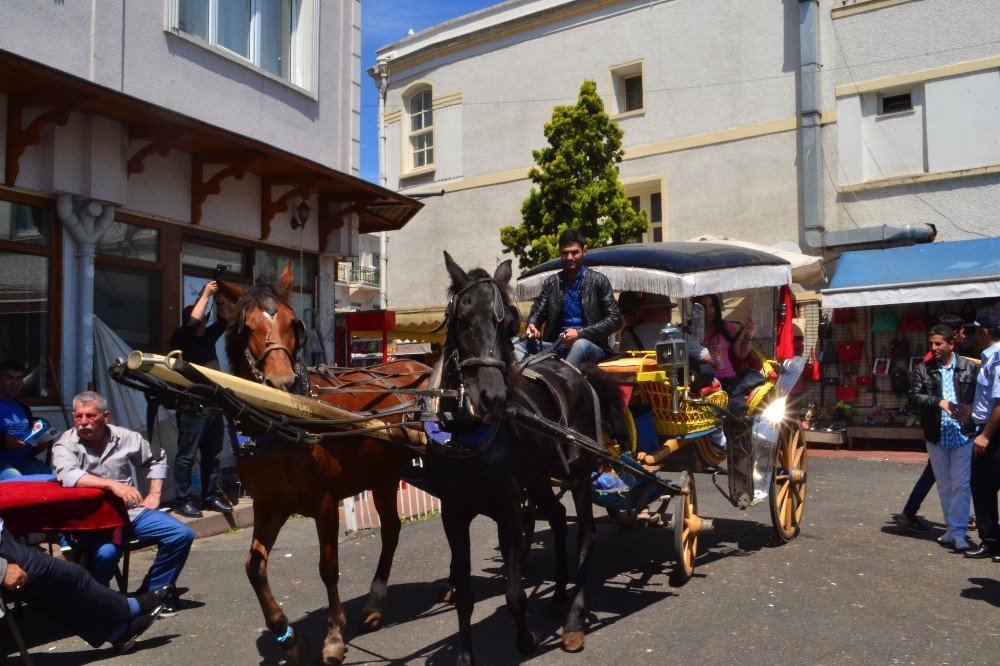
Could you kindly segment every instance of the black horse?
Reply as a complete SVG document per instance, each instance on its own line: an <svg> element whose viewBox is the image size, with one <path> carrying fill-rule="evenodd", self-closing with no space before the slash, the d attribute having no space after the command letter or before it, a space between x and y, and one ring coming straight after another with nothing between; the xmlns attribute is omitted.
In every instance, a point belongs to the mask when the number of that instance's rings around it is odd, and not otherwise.
<svg viewBox="0 0 1000 666"><path fill-rule="evenodd" d="M585 610L584 588L596 533L591 501L591 478L598 461L581 450L537 435L510 419L511 407L516 405L601 442L601 427L619 438L624 431L623 404L617 385L595 367L579 370L550 355L526 366L513 364L513 338L519 326L519 314L510 292L511 261L502 263L492 276L480 268L466 272L445 252L445 260L451 279L447 335L443 351L442 388L460 389L465 409L490 434L478 455L462 459L428 456L425 472L442 500L442 519L451 552L450 581L459 618L460 664L473 663L470 621L474 602L472 593L469 526L476 515L487 515L497 522L501 550L507 569L506 604L516 622L518 651L527 655L537 650L538 640L526 624L526 601L520 568L523 539L520 509L523 489L547 521L554 534L556 560L555 591L550 607L552 614L568 612L562 635L562 649L573 653L583 649ZM567 528L565 507L554 497L550 477L559 476L571 490L579 522L577 572L572 598L568 595Z"/></svg>

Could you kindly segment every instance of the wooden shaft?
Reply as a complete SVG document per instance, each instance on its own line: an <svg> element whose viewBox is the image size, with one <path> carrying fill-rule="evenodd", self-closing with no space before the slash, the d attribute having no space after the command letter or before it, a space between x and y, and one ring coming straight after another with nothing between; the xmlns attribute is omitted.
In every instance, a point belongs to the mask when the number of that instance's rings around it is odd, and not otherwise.
<svg viewBox="0 0 1000 666"><path fill-rule="evenodd" d="M231 389L239 398L260 409L299 419L352 420L357 418L357 414L318 400L292 394L199 365L191 363L189 365L223 388ZM193 383L172 368L178 359L174 357L169 357L133 351L126 360L129 370L147 373L177 387L184 388L190 387ZM425 435L408 428L393 428L388 430L366 433L366 436L389 442L418 446L425 446ZM386 422L376 419L345 423L341 429L352 430L386 426Z"/></svg>

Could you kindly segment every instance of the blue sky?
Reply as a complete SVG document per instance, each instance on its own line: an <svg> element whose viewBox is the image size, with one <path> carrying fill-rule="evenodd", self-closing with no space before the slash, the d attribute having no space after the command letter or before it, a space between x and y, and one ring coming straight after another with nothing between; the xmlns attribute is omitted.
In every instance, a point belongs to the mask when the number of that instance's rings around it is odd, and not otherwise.
<svg viewBox="0 0 1000 666"><path fill-rule="evenodd" d="M411 28L416 32L456 17L499 3L501 0L362 0L362 43L361 158L361 176L370 181L378 183L378 92L375 83L364 71L375 64L375 49L405 37Z"/></svg>

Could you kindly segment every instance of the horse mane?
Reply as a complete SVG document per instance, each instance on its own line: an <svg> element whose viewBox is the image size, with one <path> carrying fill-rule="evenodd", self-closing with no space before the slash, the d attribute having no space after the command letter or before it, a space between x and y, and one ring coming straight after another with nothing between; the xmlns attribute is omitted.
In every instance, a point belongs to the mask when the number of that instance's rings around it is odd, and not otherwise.
<svg viewBox="0 0 1000 666"><path fill-rule="evenodd" d="M251 285L236 304L235 311L242 313L251 307L264 308L266 301L270 298L279 304L291 308L286 298L282 296L275 284L265 283ZM225 340L225 353L229 362L229 367L234 371L241 366L249 335L245 329L239 330L243 317L239 316L228 322Z"/></svg>

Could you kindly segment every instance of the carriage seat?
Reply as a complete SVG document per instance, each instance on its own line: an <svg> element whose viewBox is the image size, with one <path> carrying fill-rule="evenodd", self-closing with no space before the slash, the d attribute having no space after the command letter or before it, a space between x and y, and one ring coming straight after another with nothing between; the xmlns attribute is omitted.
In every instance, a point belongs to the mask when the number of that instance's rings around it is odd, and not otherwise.
<svg viewBox="0 0 1000 666"><path fill-rule="evenodd" d="M627 355L615 357L598 363L600 369L610 374L620 383L630 383L635 381L637 373L646 372L654 372L658 369L654 352L641 355Z"/></svg>

